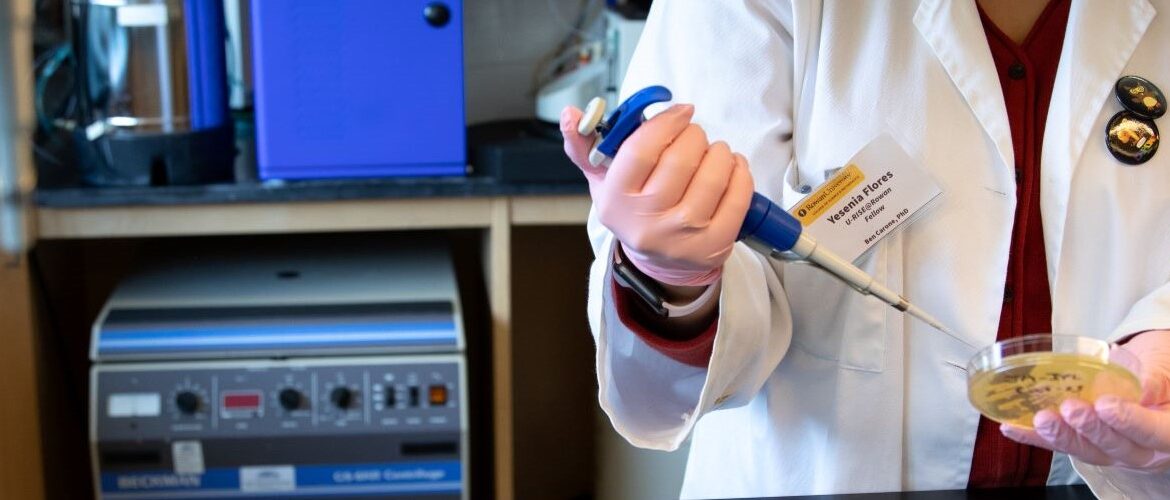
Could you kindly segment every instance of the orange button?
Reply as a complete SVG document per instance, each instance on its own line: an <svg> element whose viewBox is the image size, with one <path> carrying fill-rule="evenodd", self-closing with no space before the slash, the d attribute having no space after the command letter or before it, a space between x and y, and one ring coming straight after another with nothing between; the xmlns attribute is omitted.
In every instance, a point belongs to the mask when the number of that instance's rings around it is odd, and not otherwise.
<svg viewBox="0 0 1170 500"><path fill-rule="evenodd" d="M445 405L448 397L447 388L441 385L433 385L429 387L428 394L428 398L430 406L438 406Z"/></svg>

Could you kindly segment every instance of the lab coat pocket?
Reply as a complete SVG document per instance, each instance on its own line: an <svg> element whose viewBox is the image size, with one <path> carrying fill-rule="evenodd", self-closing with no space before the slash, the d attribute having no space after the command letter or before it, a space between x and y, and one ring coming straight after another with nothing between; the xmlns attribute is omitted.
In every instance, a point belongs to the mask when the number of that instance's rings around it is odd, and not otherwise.
<svg viewBox="0 0 1170 500"><path fill-rule="evenodd" d="M848 299L856 302L853 308L855 312L845 326L844 342L841 363L843 367L864 371L879 372L884 370L886 354L885 350L889 326L887 322L891 308L877 298L851 292ZM876 245L869 254L863 257L859 266L881 283L889 284L889 267L887 263L890 252L890 241L886 240ZM896 234L888 238L897 238Z"/></svg>
<svg viewBox="0 0 1170 500"><path fill-rule="evenodd" d="M793 345L813 356L836 361L841 368L871 372L882 372L885 367L888 306L876 298L862 295L825 272L810 265L789 264L784 271L784 284L793 312ZM859 267L880 282L886 282L888 275L886 263L889 255L888 242L882 242L858 263Z"/></svg>

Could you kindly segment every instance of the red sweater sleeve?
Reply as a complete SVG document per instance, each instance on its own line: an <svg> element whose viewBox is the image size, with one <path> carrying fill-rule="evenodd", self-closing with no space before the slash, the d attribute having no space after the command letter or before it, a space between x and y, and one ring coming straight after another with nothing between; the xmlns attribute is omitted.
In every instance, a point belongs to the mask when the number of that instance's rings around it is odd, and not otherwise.
<svg viewBox="0 0 1170 500"><path fill-rule="evenodd" d="M684 340L674 340L655 333L644 325L636 321L630 311L634 305L631 301L641 300L634 292L621 286L611 279L610 281L618 317L622 323L648 345L663 354L679 362L696 367L706 367L709 363L715 339L717 321L712 321L711 325L702 333L690 339Z"/></svg>

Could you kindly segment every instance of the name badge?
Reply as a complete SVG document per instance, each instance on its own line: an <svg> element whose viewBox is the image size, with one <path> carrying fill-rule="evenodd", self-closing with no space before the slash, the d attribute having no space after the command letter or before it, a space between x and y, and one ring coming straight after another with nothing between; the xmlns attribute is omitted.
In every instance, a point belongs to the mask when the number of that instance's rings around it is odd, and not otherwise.
<svg viewBox="0 0 1170 500"><path fill-rule="evenodd" d="M848 260L855 261L885 237L908 225L943 193L937 183L889 135L881 135L867 145L817 189L794 205L789 211L805 226L805 231L822 245Z"/></svg>

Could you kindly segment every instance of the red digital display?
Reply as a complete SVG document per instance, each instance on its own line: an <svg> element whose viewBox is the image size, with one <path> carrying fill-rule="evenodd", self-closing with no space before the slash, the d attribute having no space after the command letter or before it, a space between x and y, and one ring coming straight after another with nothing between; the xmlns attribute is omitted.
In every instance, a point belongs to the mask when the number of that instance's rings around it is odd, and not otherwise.
<svg viewBox="0 0 1170 500"><path fill-rule="evenodd" d="M223 396L223 408L227 410L252 410L259 409L261 405L261 394L258 392L239 392L235 393L225 393Z"/></svg>

